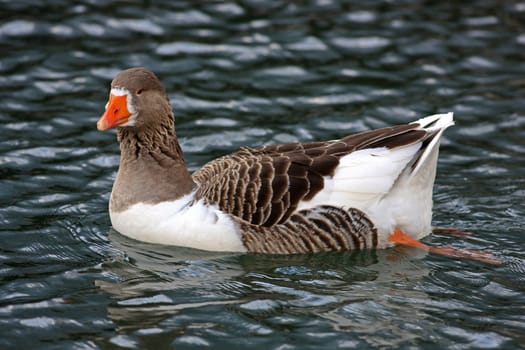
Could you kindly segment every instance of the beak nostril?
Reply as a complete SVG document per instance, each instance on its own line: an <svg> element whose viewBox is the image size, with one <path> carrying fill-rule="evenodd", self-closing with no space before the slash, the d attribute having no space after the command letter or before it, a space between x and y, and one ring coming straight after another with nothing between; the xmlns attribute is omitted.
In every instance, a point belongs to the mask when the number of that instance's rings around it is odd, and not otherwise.
<svg viewBox="0 0 525 350"><path fill-rule="evenodd" d="M114 111L114 114L118 114L119 110L117 107Z"/></svg>

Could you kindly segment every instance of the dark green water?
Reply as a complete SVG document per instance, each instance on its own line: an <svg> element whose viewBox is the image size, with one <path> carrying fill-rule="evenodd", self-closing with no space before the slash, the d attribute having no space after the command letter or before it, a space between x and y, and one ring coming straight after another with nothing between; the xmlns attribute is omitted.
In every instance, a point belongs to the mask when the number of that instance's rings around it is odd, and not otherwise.
<svg viewBox="0 0 525 350"><path fill-rule="evenodd" d="M319 1L172 2L146 1L141 4L124 1L18 1L0 1L0 348L26 349L197 348L226 349L322 349L345 348L506 349L525 348L525 23L525 2L499 1L443 2L408 1ZM409 121L438 112L454 111L457 125L447 131L442 147L435 196L434 223L474 232L469 238L434 235L424 240L428 243L489 251L505 262L501 267L425 254L398 248L381 251L297 256L224 255L137 243L112 232L106 207L119 156L114 132L99 133L94 126L107 101L109 83L118 70L143 64L156 72L168 89L176 116L177 130L192 170L242 145L338 138L348 133Z"/></svg>

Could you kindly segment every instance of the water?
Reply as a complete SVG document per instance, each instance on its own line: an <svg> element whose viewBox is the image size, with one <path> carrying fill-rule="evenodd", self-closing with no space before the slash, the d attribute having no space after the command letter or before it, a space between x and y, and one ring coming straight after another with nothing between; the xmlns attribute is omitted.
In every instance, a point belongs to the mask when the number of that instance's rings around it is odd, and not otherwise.
<svg viewBox="0 0 525 350"><path fill-rule="evenodd" d="M305 349L324 348L425 348L432 349L525 348L525 257L524 253L525 141L525 2L472 1L467 4L409 0L393 3L380 1L246 2L144 2L140 4L124 1L18 1L0 1L0 265L0 348L100 349L121 348ZM177 128L191 170L242 145L338 138L348 133L409 121L438 112L454 111L458 125L448 130L443 142L435 193L434 223L474 232L473 237L461 238L433 234L426 243L490 251L505 262L501 267L419 253L410 249L289 256L218 254L133 242L111 230L106 205L120 155L114 132L99 133L94 126L107 101L109 82L119 70L143 64L156 72L168 89L176 116Z"/></svg>

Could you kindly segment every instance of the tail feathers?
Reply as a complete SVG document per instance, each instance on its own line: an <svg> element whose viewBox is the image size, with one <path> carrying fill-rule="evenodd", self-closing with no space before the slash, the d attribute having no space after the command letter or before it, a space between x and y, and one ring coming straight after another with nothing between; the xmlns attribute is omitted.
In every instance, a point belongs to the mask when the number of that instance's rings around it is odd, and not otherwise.
<svg viewBox="0 0 525 350"><path fill-rule="evenodd" d="M441 130L444 130L450 126L454 125L453 116L453 112L449 112L444 114L437 114L425 117L418 120L410 123L411 124L420 124L421 128L429 132Z"/></svg>
<svg viewBox="0 0 525 350"><path fill-rule="evenodd" d="M415 161L411 175L414 176L425 163L428 158L435 148L438 146L441 136L446 129L454 124L453 113L451 112L444 114L438 114L422 118L409 124L419 124L422 130L425 130L429 136L425 141L426 145L422 148L422 152Z"/></svg>

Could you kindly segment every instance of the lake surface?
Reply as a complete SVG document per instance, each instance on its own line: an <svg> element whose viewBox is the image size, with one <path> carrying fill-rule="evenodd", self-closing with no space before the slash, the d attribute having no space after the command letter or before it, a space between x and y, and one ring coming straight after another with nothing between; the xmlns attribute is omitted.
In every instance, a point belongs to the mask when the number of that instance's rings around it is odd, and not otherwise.
<svg viewBox="0 0 525 350"><path fill-rule="evenodd" d="M497 1L444 2L440 1L292 1L196 2L66 1L0 1L0 349L163 349L167 348L270 349L398 348L403 349L525 349L525 2ZM432 255L398 247L386 250L289 256L220 254L138 243L112 231L106 206L120 155L114 131L99 133L94 126L107 101L110 81L122 69L141 65L156 71L169 92L176 118L177 131L192 171L212 159L246 145L334 139L353 132L405 122L439 112L454 111L457 125L445 132L435 189L434 225L457 227L473 233L469 238L435 234L425 239L425 243L490 251L505 263L499 266Z"/></svg>

